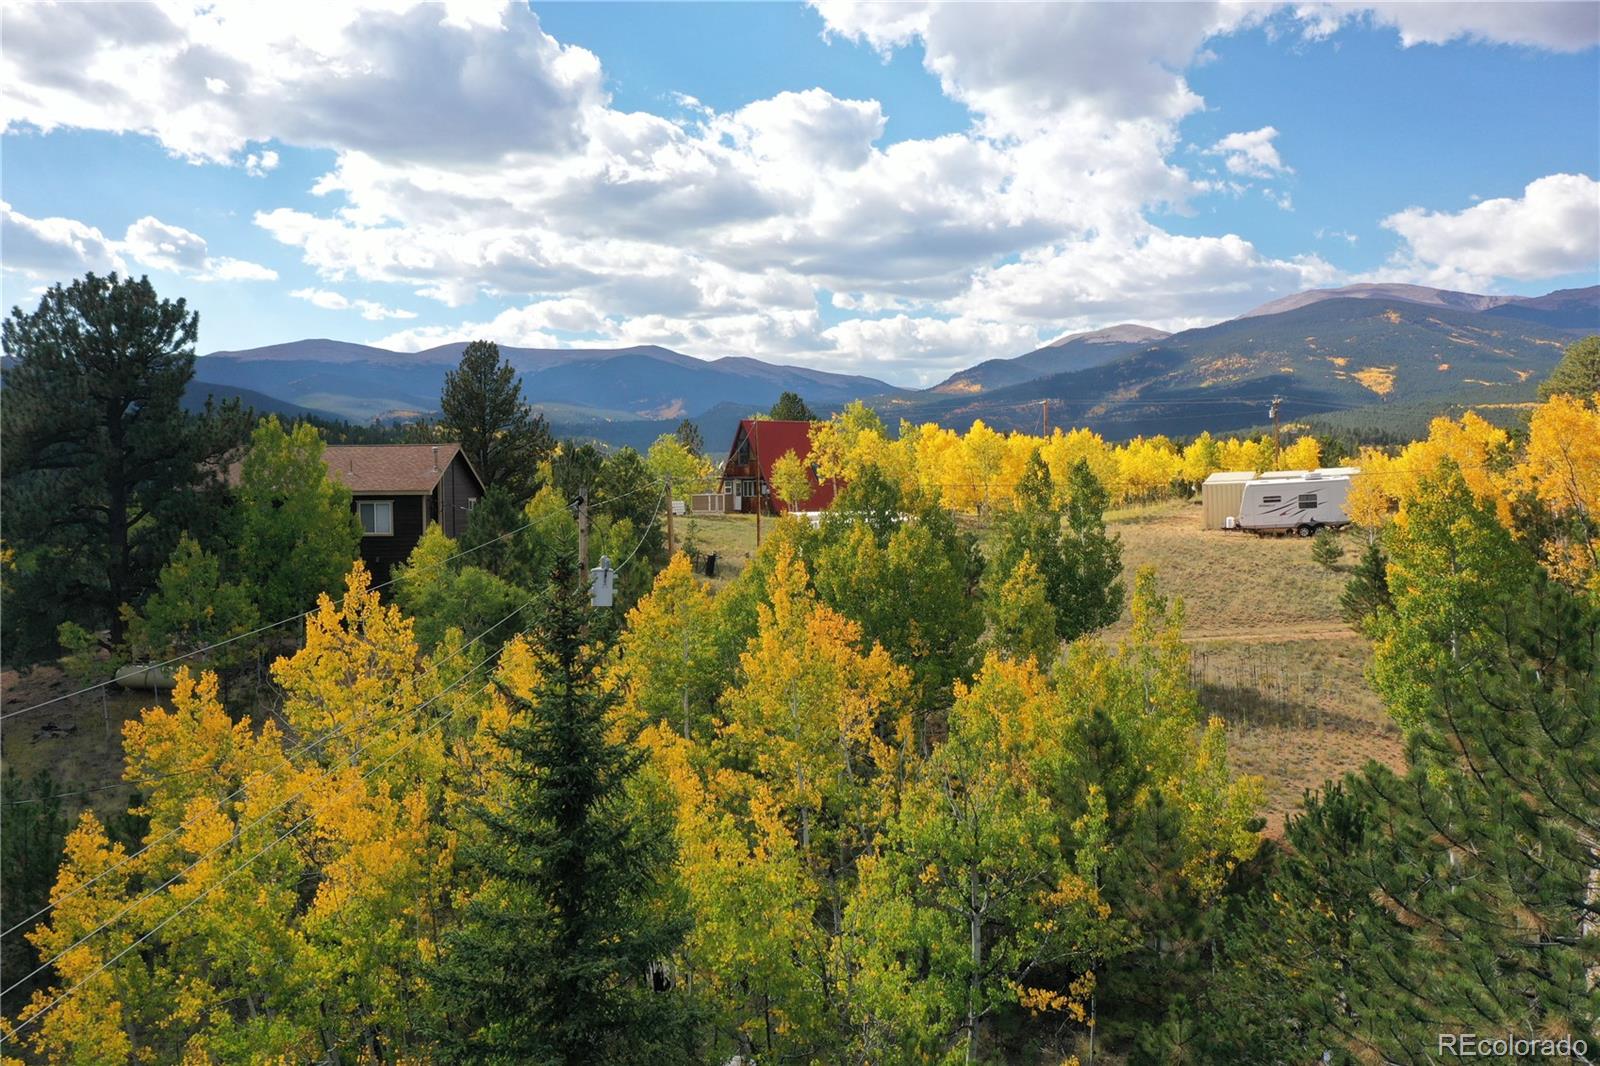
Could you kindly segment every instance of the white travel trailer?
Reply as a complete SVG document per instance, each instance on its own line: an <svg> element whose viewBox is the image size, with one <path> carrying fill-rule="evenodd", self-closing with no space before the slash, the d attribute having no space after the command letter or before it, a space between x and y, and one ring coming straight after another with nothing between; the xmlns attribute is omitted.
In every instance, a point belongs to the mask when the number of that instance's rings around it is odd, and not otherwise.
<svg viewBox="0 0 1600 1066"><path fill-rule="evenodd" d="M1310 537L1322 526L1341 527L1350 522L1346 507L1352 477L1360 475L1357 468L1344 467L1302 471L1272 471L1246 483L1240 500L1237 521L1240 528L1259 533L1293 531L1299 536Z"/></svg>

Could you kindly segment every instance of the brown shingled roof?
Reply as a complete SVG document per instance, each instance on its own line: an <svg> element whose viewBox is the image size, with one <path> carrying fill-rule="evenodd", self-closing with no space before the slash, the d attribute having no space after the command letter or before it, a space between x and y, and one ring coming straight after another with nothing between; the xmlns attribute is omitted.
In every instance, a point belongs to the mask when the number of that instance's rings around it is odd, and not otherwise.
<svg viewBox="0 0 1600 1066"><path fill-rule="evenodd" d="M429 492L436 486L445 470L460 450L458 443L435 445L329 445L323 455L331 473L355 494L378 492Z"/></svg>
<svg viewBox="0 0 1600 1066"><path fill-rule="evenodd" d="M445 443L440 445L418 444L392 445L327 445L324 452L324 459L331 475L357 495L387 492L430 492L436 487L445 470L460 451L460 444ZM228 483L237 485L243 463L233 463L228 472Z"/></svg>

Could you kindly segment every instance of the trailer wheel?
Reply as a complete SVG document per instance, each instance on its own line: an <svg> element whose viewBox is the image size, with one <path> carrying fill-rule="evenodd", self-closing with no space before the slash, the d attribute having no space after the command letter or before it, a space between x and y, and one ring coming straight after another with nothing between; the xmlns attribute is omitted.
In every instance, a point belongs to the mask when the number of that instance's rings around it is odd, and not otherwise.
<svg viewBox="0 0 1600 1066"><path fill-rule="evenodd" d="M1313 536L1316 530L1314 524L1302 524L1296 527L1296 535L1301 538L1309 538Z"/></svg>

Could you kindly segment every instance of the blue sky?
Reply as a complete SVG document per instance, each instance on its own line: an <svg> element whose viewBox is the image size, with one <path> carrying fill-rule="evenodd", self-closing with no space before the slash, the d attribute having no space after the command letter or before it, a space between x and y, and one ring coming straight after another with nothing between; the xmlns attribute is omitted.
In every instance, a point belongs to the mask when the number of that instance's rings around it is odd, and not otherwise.
<svg viewBox="0 0 1600 1066"><path fill-rule="evenodd" d="M77 6L49 19L30 6L6 6L0 196L5 201L0 297L30 307L43 287L96 268L141 272L200 310L202 352L321 336L413 349L476 335L531 346L659 343L702 357L748 355L923 384L983 358L1018 354L1063 333L1131 320L1173 329L1216 321L1297 289L1379 280L1523 294L1600 283L1600 4L1404 5L1374 11L1210 5L860 6L849 4L506 4L476 1L406 10Z"/></svg>

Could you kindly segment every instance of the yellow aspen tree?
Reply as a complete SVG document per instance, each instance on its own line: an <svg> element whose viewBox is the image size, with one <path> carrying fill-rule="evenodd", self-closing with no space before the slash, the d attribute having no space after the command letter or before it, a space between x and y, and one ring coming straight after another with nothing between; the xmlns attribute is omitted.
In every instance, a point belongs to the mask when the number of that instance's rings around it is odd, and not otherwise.
<svg viewBox="0 0 1600 1066"><path fill-rule="evenodd" d="M772 467L771 482L773 490L790 510L799 510L811 496L811 485L806 465L791 448L776 459Z"/></svg>
<svg viewBox="0 0 1600 1066"><path fill-rule="evenodd" d="M1222 448L1207 430L1202 433L1182 451L1181 477L1190 484L1197 485L1203 483L1210 474L1222 469Z"/></svg>
<svg viewBox="0 0 1600 1066"><path fill-rule="evenodd" d="M678 552L656 578L652 591L629 610L614 678L623 692L618 714L624 736L636 736L644 727L665 721L685 738L706 739L717 699L730 678L722 671L715 630L717 619L710 591L694 576L687 557Z"/></svg>
<svg viewBox="0 0 1600 1066"><path fill-rule="evenodd" d="M1567 527L1544 549L1548 567L1555 576L1572 584L1600 591L1600 393L1586 399L1558 392L1536 408L1531 418L1525 456L1514 472L1515 484L1544 502Z"/></svg>
<svg viewBox="0 0 1600 1066"><path fill-rule="evenodd" d="M1299 438L1291 444L1283 448L1278 460L1281 469L1292 470L1312 470L1318 468L1321 462L1320 445L1314 436L1307 435Z"/></svg>
<svg viewBox="0 0 1600 1066"><path fill-rule="evenodd" d="M1499 519L1508 529L1512 524L1505 475L1512 462L1510 435L1470 410L1458 420L1441 417L1430 422L1428 437L1408 445L1402 454L1400 486L1395 490L1400 497L1402 510L1424 480L1440 476L1447 460L1453 464L1468 488L1479 500L1493 502Z"/></svg>
<svg viewBox="0 0 1600 1066"><path fill-rule="evenodd" d="M292 657L281 658L271 666L274 680L287 692L281 713L285 721L301 736L331 735L314 749L317 757L329 763L371 743L360 728L386 715L401 723L411 719L411 713L426 696L417 671L418 649L410 622L395 605L383 605L364 566L358 562L347 577L344 595L337 602L325 593L319 597L317 611L306 619L305 646Z"/></svg>
<svg viewBox="0 0 1600 1066"><path fill-rule="evenodd" d="M46 921L27 934L42 960L61 956L54 966L56 984L37 991L15 1018L15 1024L26 1026L17 1038L8 1024L8 1038L27 1045L38 1059L53 1063L128 1062L135 1050L128 1032L130 1022L142 1015L140 986L123 975L137 963L115 964L95 974L134 938L121 930L114 936L102 935L78 947L72 946L116 916L130 897L129 883L134 874L122 846L111 843L93 813L85 810L76 828L67 836L60 872L50 898L55 907ZM35 1016L72 987L74 993L35 1021Z"/></svg>
<svg viewBox="0 0 1600 1066"><path fill-rule="evenodd" d="M1120 481L1126 501L1142 502L1167 494L1181 469L1181 460L1166 439L1135 438L1118 450Z"/></svg>
<svg viewBox="0 0 1600 1066"><path fill-rule="evenodd" d="M994 491L1000 478L1005 461L1006 443L1003 436L979 420L974 421L962 440L966 468L970 477L977 487L979 509L986 512L995 502Z"/></svg>
<svg viewBox="0 0 1600 1066"><path fill-rule="evenodd" d="M1007 506L1014 506L1016 487L1034 455L1039 453L1042 438L1021 433L1012 433L1004 438L1005 447L1000 472L994 491L995 499L1004 501Z"/></svg>
<svg viewBox="0 0 1600 1066"><path fill-rule="evenodd" d="M1101 436L1085 428L1077 428L1064 432L1059 428L1054 430L1041 446L1041 455L1050 471L1053 483L1059 485L1067 484L1069 471L1079 459L1083 459L1113 500L1121 500L1125 494L1121 479L1120 465L1115 452Z"/></svg>

